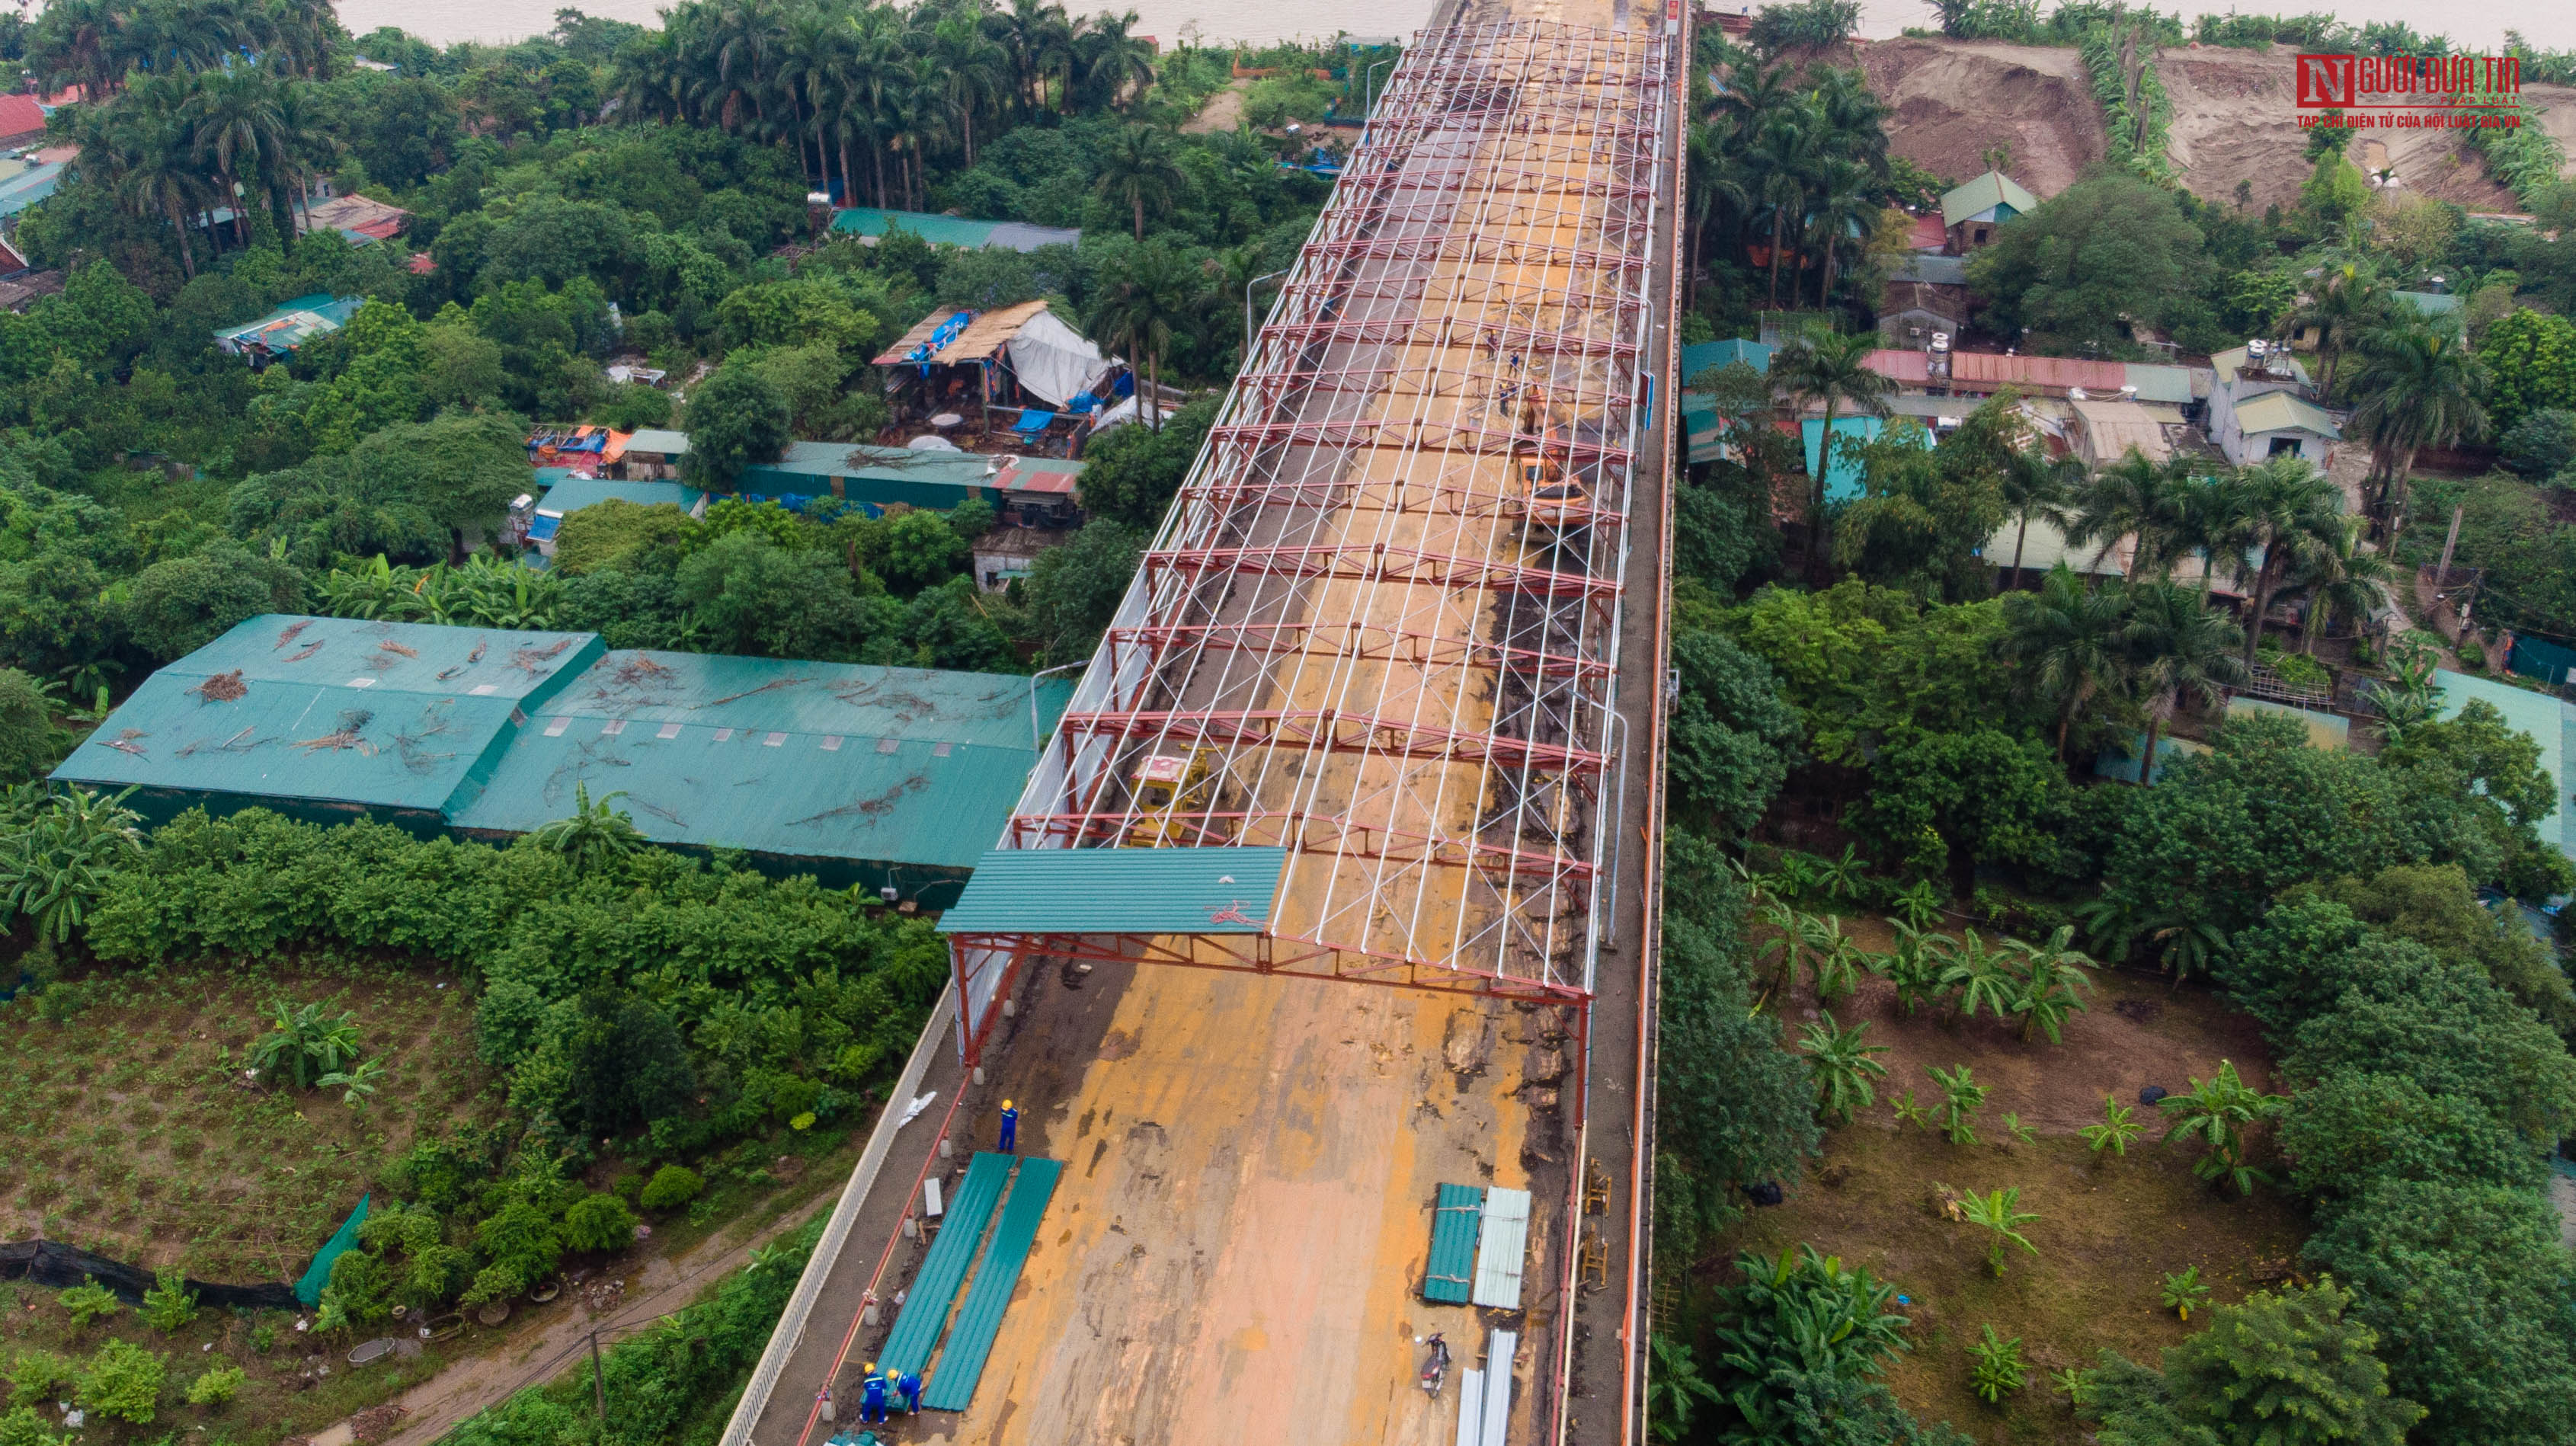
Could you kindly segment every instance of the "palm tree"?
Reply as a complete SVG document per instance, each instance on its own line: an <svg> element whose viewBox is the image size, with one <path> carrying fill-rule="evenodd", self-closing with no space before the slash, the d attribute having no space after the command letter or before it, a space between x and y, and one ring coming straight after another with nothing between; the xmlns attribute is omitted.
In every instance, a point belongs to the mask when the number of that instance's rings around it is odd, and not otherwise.
<svg viewBox="0 0 2576 1446"><path fill-rule="evenodd" d="M1741 215L1751 202L1750 179L1739 163L1731 116L1690 126L1686 175L1691 233L1689 262L1685 278L1687 307L1694 295L1705 252L1705 235L1708 223L1722 202L1731 213Z"/></svg>
<svg viewBox="0 0 2576 1446"><path fill-rule="evenodd" d="M966 166L975 165L974 119L977 111L1005 90L1004 55L968 16L958 15L941 20L932 28L931 53L940 65L948 105L959 118Z"/></svg>
<svg viewBox="0 0 2576 1446"><path fill-rule="evenodd" d="M132 215L165 217L172 226L181 252L185 274L193 279L195 270L186 217L202 208L208 194L204 179L191 158L185 126L174 116L130 99L112 109L118 113L115 135L118 152L113 192L122 208ZM85 151L82 165L90 165Z"/></svg>
<svg viewBox="0 0 2576 1446"><path fill-rule="evenodd" d="M1140 416L1151 430L1160 430L1159 359L1170 343L1175 330L1193 323L1194 272L1185 259L1158 242L1138 248L1119 264L1103 289L1093 323L1100 333L1122 339L1131 355L1145 356L1148 382L1139 399Z"/></svg>
<svg viewBox="0 0 2576 1446"><path fill-rule="evenodd" d="M1844 1031L1829 1010L1823 1011L1821 1020L1805 1025L1799 1049L1807 1058L1821 1111L1847 1123L1858 1109L1874 1104L1874 1081L1886 1077L1887 1067L1873 1056L1889 1052L1889 1047L1867 1044L1863 1038L1870 1024L1866 1020Z"/></svg>
<svg viewBox="0 0 2576 1446"><path fill-rule="evenodd" d="M2240 469L2235 476L2235 538L2243 547L2227 560L2240 584L2247 589L2249 623L2243 635L2243 662L2250 668L2255 659L2269 607L2281 583L2306 559L2341 544L2345 531L2342 491L2299 456L2285 455Z"/></svg>
<svg viewBox="0 0 2576 1446"><path fill-rule="evenodd" d="M1140 100L1155 78L1152 47L1143 39L1129 33L1138 20L1133 10L1114 16L1105 13L1084 19L1072 39L1073 69L1079 76L1079 86L1093 105L1120 110Z"/></svg>
<svg viewBox="0 0 2576 1446"><path fill-rule="evenodd" d="M2392 555L2405 521L2406 484L2416 452L2424 446L2444 447L2485 427L2487 414L2477 398L2488 382L2488 369L2452 331L2410 317L2372 334L2366 346L2366 359L2354 382L2354 394L2361 399L2350 425L2371 443L2378 504Z"/></svg>
<svg viewBox="0 0 2576 1446"><path fill-rule="evenodd" d="M2134 576L2168 573L2177 554L2179 527L2184 505L2180 469L2150 459L2134 446L2083 485L2077 494L2075 523L2067 538L2074 544L2099 544L2092 563L2098 570L2124 537L2135 540L2129 573Z"/></svg>
<svg viewBox="0 0 2576 1446"><path fill-rule="evenodd" d="M1142 125L1130 125L1117 132L1101 150L1095 190L1102 196L1126 204L1132 212L1135 239L1142 243L1148 206L1158 211L1170 204L1184 180L1171 155L1169 143L1162 133Z"/></svg>
<svg viewBox="0 0 2576 1446"><path fill-rule="evenodd" d="M2334 612L2341 611L2364 619L2388 602L2401 573L2385 554L2367 549L2361 543L2362 522L2359 518L2347 517L2341 537L2330 544L2302 552L2292 584L2306 588L2309 606L2301 627L2300 652L2312 655Z"/></svg>
<svg viewBox="0 0 2576 1446"><path fill-rule="evenodd" d="M1009 11L992 13L989 21L1009 58L1017 105L1029 113L1046 107L1046 80L1062 75L1071 62L1072 26L1062 6L1042 0L1014 0Z"/></svg>
<svg viewBox="0 0 2576 1446"><path fill-rule="evenodd" d="M1879 213L1874 187L1876 179L1864 163L1833 156L1820 162L1815 173L1817 189L1813 205L1813 223L1822 257L1818 300L1820 308L1831 308L1830 287L1834 278L1836 250L1848 229L1860 228L1862 245L1866 244L1867 226Z"/></svg>
<svg viewBox="0 0 2576 1446"><path fill-rule="evenodd" d="M1785 395L1823 404L1823 420L1819 453L1812 483L1808 523L1808 564L1811 575L1820 573L1825 557L1827 486L1835 440L1833 428L1837 405L1846 402L1867 415L1883 417L1889 412L1885 397L1895 389L1892 381L1869 368L1867 362L1879 339L1875 332L1844 335L1812 329L1781 348L1773 357L1769 375L1775 387Z"/></svg>
<svg viewBox="0 0 2576 1446"><path fill-rule="evenodd" d="M2285 318L2285 325L2294 330L2315 327L2319 333L2320 391L2332 397L2336 373L2344 354L2385 319L2388 312L2390 290L2370 263L2361 259L2348 259L2322 270L2309 290Z"/></svg>
<svg viewBox="0 0 2576 1446"><path fill-rule="evenodd" d="M2050 459L2043 445L2035 441L2008 454L2001 476L2001 494L2008 513L2016 519L2015 547L2009 572L1998 580L1998 589L2019 583L2029 523L2036 518L2064 528L2072 519L2071 503L2085 470L2081 459L2072 455Z"/></svg>
<svg viewBox="0 0 2576 1446"><path fill-rule="evenodd" d="M2008 594L2003 600L2007 629L1999 645L2002 655L2020 671L2020 685L2034 695L2054 702L2058 711L2057 753L2064 758L2073 719L2097 696L2120 685L2126 675L2121 633L2125 625L2123 597L2114 591L2092 589L2061 561L2034 592Z"/></svg>
<svg viewBox="0 0 2576 1446"><path fill-rule="evenodd" d="M2240 684L2250 676L2250 664L2235 654L2243 632L2188 588L2158 580L2130 585L2127 598L2127 623L2121 637L2130 675L2148 721L2139 781L2142 787L2151 781L2160 731L2186 691L2212 698L2225 686Z"/></svg>
<svg viewBox="0 0 2576 1446"><path fill-rule="evenodd" d="M237 238L247 246L246 191L241 179L277 162L284 122L278 103L278 84L263 72L245 67L237 70L209 72L198 79L189 113L194 151L200 161L212 161L219 177L221 193L232 207Z"/></svg>
<svg viewBox="0 0 2576 1446"><path fill-rule="evenodd" d="M337 143L321 111L316 90L310 83L295 82L281 86L277 97L276 162L270 175L273 200L285 200L292 215L281 215L280 230L287 234L299 234L294 220L300 216L303 230L311 229L311 177L313 170L330 165Z"/></svg>
<svg viewBox="0 0 2576 1446"><path fill-rule="evenodd" d="M1814 173L1822 157L1818 119L1801 106L1769 115L1755 135L1751 158L1758 178L1757 195L1771 216L1768 304L1779 305L1779 270L1793 223L1803 230Z"/></svg>

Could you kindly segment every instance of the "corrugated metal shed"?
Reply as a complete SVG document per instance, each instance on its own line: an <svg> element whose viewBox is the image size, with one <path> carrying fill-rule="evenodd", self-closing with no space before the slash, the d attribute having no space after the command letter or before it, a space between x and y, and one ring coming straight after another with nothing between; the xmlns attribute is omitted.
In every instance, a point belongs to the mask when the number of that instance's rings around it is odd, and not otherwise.
<svg viewBox="0 0 2576 1446"><path fill-rule="evenodd" d="M1486 1190L1480 1229L1472 1302L1478 1306L1517 1310L1520 1305L1532 1199L1530 1191L1496 1187Z"/></svg>
<svg viewBox="0 0 2576 1446"><path fill-rule="evenodd" d="M475 802L452 819L463 830L497 833L525 832L569 812L579 783L595 796L622 789L637 828L656 842L686 847L745 849L838 878L846 864L910 868L962 878L996 837L1033 764L1038 743L1072 696L1069 680L659 652L615 652L539 709Z"/></svg>
<svg viewBox="0 0 2576 1446"><path fill-rule="evenodd" d="M1080 229L1045 227L1019 222L980 220L945 215L866 208L844 208L835 213L831 228L835 232L869 238L881 237L889 228L897 226L934 244L976 248L1003 248L1026 252L1054 244L1078 244Z"/></svg>
<svg viewBox="0 0 2576 1446"><path fill-rule="evenodd" d="M1481 1221L1483 1189L1476 1187L1442 1183L1438 1187L1423 1292L1425 1300L1437 1303L1467 1304L1470 1298L1476 1245Z"/></svg>
<svg viewBox="0 0 2576 1446"><path fill-rule="evenodd" d="M202 802L220 808L297 802L340 815L363 811L416 815L428 826L490 777L528 710L539 708L605 651L595 635L506 631L386 622L265 615L245 622L149 678L53 775L56 780L110 787L142 785L146 816L160 819Z"/></svg>
<svg viewBox="0 0 2576 1446"><path fill-rule="evenodd" d="M1926 385L1929 379L1928 358L1923 351L1902 349L1877 349L1869 353L1864 365L1870 370L1901 384Z"/></svg>
<svg viewBox="0 0 2576 1446"><path fill-rule="evenodd" d="M2194 400L2192 368L2174 365L2130 363L2124 365L2126 384L2137 388L2136 399L2143 403L2166 403L2186 406Z"/></svg>
<svg viewBox="0 0 2576 1446"><path fill-rule="evenodd" d="M1956 387L2014 385L2023 389L2062 393L2076 387L2114 395L2127 380L2126 369L2122 363L2021 355L1959 352L1952 355L1952 382Z"/></svg>
<svg viewBox="0 0 2576 1446"><path fill-rule="evenodd" d="M156 821L200 803L222 813L257 804L328 822L368 814L415 828L497 838L529 831L571 812L578 783L598 798L615 791L645 837L678 848L750 850L766 866L818 875L828 884L890 885L928 908L948 904L1009 814L1044 737L1071 698L1070 680L671 653L609 652L595 634L541 633L272 615L252 620L153 676L52 776L98 787L143 786L136 802Z"/></svg>
<svg viewBox="0 0 2576 1446"><path fill-rule="evenodd" d="M702 515L707 498L702 491L678 483L657 481L627 481L568 477L552 486L537 503L537 515L560 518L613 498L643 505L672 504L693 515Z"/></svg>
<svg viewBox="0 0 2576 1446"><path fill-rule="evenodd" d="M995 849L983 853L964 896L940 921L941 932L1196 933L1256 933L1267 922L1287 853L1279 846L1077 849Z"/></svg>
<svg viewBox="0 0 2576 1446"><path fill-rule="evenodd" d="M1086 464L1077 461L799 441L790 444L778 461L747 466L739 483L745 496L837 496L866 505L872 512L890 503L944 511L974 496L1000 508L1016 495L1040 493L1058 496L1074 493Z"/></svg>

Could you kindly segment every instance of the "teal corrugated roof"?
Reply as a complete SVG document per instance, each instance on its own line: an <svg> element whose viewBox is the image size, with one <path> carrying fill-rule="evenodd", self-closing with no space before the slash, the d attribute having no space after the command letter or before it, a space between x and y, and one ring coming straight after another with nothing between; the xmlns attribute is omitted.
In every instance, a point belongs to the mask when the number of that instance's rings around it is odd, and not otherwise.
<svg viewBox="0 0 2576 1446"><path fill-rule="evenodd" d="M53 162L34 167L0 182L0 216L14 215L50 198L59 188L65 163Z"/></svg>
<svg viewBox="0 0 2576 1446"><path fill-rule="evenodd" d="M57 780L106 786L331 802L399 810L441 811L488 776L516 730L514 715L539 706L605 650L593 634L519 632L266 614L153 674L53 775Z"/></svg>
<svg viewBox="0 0 2576 1446"><path fill-rule="evenodd" d="M954 1194L891 1331L877 1357L878 1364L911 1374L925 1368L946 1326L951 1305L984 1240L985 1227L1012 1171L1013 1156L977 1151Z"/></svg>
<svg viewBox="0 0 2576 1446"><path fill-rule="evenodd" d="M2456 294L2409 291L2399 291L2392 294L2392 300L2404 304L2419 315L2427 318L2445 315L2459 310L2462 305L2462 298Z"/></svg>
<svg viewBox="0 0 2576 1446"><path fill-rule="evenodd" d="M1722 368L1739 360L1766 374L1776 347L1756 341L1733 339L1685 346L1680 353L1681 381L1687 384L1708 370Z"/></svg>
<svg viewBox="0 0 2576 1446"><path fill-rule="evenodd" d="M551 486L537 505L538 512L560 517L613 498L644 505L672 504L692 513L706 497L703 491L672 482L652 481L626 481L567 477Z"/></svg>
<svg viewBox="0 0 2576 1446"><path fill-rule="evenodd" d="M451 820L469 831L524 832L567 813L582 782L597 796L619 789L639 831L659 843L745 849L778 856L969 868L1000 833L1036 756L1037 744L1072 696L1068 678L1038 681L1024 677L660 652L614 652L556 696L506 752L486 789Z"/></svg>
<svg viewBox="0 0 2576 1446"><path fill-rule="evenodd" d="M846 208L836 212L830 229L839 233L866 236L881 236L893 225L932 243L977 248L987 245L999 223L935 214L865 208Z"/></svg>
<svg viewBox="0 0 2576 1446"><path fill-rule="evenodd" d="M2193 401L2192 368L2174 365L2129 363L2125 365L2127 384L2137 389L2136 401L2187 405Z"/></svg>
<svg viewBox="0 0 2576 1446"><path fill-rule="evenodd" d="M1475 1268L1475 1252L1481 1228L1484 1193L1482 1188L1444 1183L1438 1186L1423 1292L1426 1301L1464 1305L1469 1303Z"/></svg>
<svg viewBox="0 0 2576 1446"><path fill-rule="evenodd" d="M2330 416L2318 407L2286 391L2264 392L2236 405L2236 417L2240 430L2249 437L2282 430L2301 429L2331 440L2340 438L2339 428Z"/></svg>
<svg viewBox="0 0 2576 1446"><path fill-rule="evenodd" d="M958 1309L921 1402L926 1408L962 1412L970 1405L1062 1170L1061 1161L1032 1156L1019 1161L1009 1193L973 1282Z"/></svg>
<svg viewBox="0 0 2576 1446"><path fill-rule="evenodd" d="M1267 924L1286 856L1284 848L1246 846L1185 848L997 849L985 852L961 899L939 921L942 932L1033 932L1151 934L1257 933Z"/></svg>

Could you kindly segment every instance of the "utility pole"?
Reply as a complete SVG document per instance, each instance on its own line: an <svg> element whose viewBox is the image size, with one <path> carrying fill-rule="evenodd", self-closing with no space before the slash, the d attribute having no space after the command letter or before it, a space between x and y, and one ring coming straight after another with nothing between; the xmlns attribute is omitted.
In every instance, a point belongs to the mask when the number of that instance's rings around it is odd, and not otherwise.
<svg viewBox="0 0 2576 1446"><path fill-rule="evenodd" d="M589 1333L589 1348L594 1370L594 1389L596 1410L603 1434L605 1430L605 1408L604 1379L596 1329Z"/></svg>
<svg viewBox="0 0 2576 1446"><path fill-rule="evenodd" d="M2449 570L2460 531L2464 509L2464 503L2455 506L2439 565L2436 584L2437 589L2447 587Z"/></svg>

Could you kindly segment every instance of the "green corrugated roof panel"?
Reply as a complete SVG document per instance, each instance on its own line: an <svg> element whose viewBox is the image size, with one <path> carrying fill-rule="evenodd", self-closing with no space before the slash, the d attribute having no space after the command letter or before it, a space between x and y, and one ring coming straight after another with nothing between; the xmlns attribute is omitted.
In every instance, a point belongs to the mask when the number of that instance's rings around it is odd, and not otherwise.
<svg viewBox="0 0 2576 1446"><path fill-rule="evenodd" d="M900 1372L917 1372L926 1364L947 1323L950 1306L982 1243L985 1227L1010 1172L1013 1156L981 1151L972 1158L966 1174L944 1214L936 1236L913 1281L894 1326L877 1358L880 1368L892 1367Z"/></svg>
<svg viewBox="0 0 2576 1446"><path fill-rule="evenodd" d="M597 796L615 789L646 838L669 844L746 849L787 858L841 859L967 869L998 836L1034 762L1037 746L1071 698L1072 681L753 658L637 651L611 653L533 716L478 797L452 820L469 831L524 832L567 813L582 782Z"/></svg>
<svg viewBox="0 0 2576 1446"><path fill-rule="evenodd" d="M928 1382L921 1404L932 1409L962 1411L970 1404L1062 1168L1059 1161L1038 1157L1022 1159L992 1238Z"/></svg>
<svg viewBox="0 0 2576 1446"><path fill-rule="evenodd" d="M984 852L960 900L940 918L939 930L952 933L1035 932L1114 934L1193 934L1258 933L1266 925L1286 859L1285 848L1262 846L1188 848L996 849Z"/></svg>
<svg viewBox="0 0 2576 1446"><path fill-rule="evenodd" d="M513 715L539 707L605 650L593 634L518 632L264 614L155 673L52 775L58 780L112 787L136 784L154 792L219 794L337 802L389 809L440 812L487 777L518 728Z"/></svg>
<svg viewBox="0 0 2576 1446"><path fill-rule="evenodd" d="M1481 1228L1484 1197L1483 1188L1443 1183L1438 1188L1423 1295L1427 1302L1469 1304L1474 1275L1476 1249Z"/></svg>
<svg viewBox="0 0 2576 1446"><path fill-rule="evenodd" d="M673 482L575 478L568 476L550 486L537 505L538 513L564 516L607 500L618 499L642 505L672 504L694 514L706 497L702 491Z"/></svg>
<svg viewBox="0 0 2576 1446"><path fill-rule="evenodd" d="M864 236L881 236L893 225L935 244L982 248L1000 223L942 215L866 208L844 208L835 213L831 228L835 232Z"/></svg>

